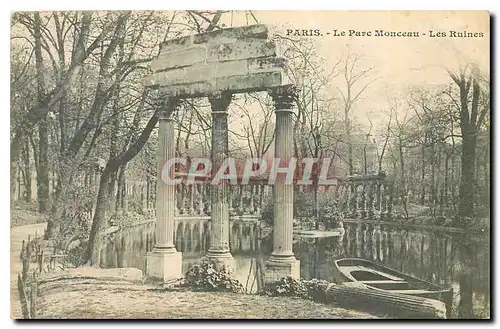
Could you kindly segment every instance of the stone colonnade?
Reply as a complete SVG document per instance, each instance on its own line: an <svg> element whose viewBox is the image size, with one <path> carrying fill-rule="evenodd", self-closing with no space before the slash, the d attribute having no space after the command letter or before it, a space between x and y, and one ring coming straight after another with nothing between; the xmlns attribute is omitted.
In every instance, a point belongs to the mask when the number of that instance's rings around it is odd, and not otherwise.
<svg viewBox="0 0 500 329"><path fill-rule="evenodd" d="M182 254L176 250L173 242L176 205L176 189L174 185L168 185L161 179L162 167L166 161L175 157L175 144L174 123L171 117L177 106L177 99L169 98L161 112L159 123L157 159L156 224L156 244L147 257L147 275L167 281L182 277ZM300 277L300 266L292 251L293 231L293 185L285 183L285 175L278 175L274 185L274 196L275 200L274 211L275 219L273 239L273 251L266 265L265 281L271 282L285 276ZM207 258L217 263L232 266L232 257L229 247L229 195L230 191L227 180L222 180L220 184L210 186L211 206L211 240ZM275 105L276 124L275 147L275 158L280 158L280 167L286 167L293 156L293 105L297 91L295 87L290 85L271 88L270 93ZM209 98L212 112L212 178L218 170L220 166L228 156L228 129L227 112L232 96L230 92L213 93ZM170 176L173 177L174 166L171 166Z"/></svg>
<svg viewBox="0 0 500 329"><path fill-rule="evenodd" d="M370 219L390 219L392 215L392 205L391 194L386 182L384 175L373 175L371 176L352 176L343 181L342 185L346 192L344 211L345 215L351 218Z"/></svg>

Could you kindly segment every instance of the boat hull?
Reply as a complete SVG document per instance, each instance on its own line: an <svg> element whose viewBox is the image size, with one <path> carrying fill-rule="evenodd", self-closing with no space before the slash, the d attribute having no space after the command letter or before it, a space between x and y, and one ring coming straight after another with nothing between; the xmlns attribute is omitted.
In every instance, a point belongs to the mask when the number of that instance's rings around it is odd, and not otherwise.
<svg viewBox="0 0 500 329"><path fill-rule="evenodd" d="M336 283L355 282L369 289L384 291L427 298L441 301L445 304L447 311L447 317L449 317L451 312L453 300L453 289L444 287L409 275L376 263L367 260L355 258L346 258L335 261L335 279Z"/></svg>

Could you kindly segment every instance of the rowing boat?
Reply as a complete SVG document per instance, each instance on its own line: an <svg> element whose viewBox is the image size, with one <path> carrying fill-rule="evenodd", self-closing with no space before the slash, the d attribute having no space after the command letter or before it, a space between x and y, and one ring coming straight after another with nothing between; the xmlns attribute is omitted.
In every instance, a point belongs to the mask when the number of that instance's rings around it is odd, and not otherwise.
<svg viewBox="0 0 500 329"><path fill-rule="evenodd" d="M335 261L335 275L337 283L351 282L355 282L373 290L381 290L396 293L416 296L438 300L442 301L446 306L448 315L450 313L453 299L453 289L444 287L412 276L373 262L367 260L356 258L344 258Z"/></svg>

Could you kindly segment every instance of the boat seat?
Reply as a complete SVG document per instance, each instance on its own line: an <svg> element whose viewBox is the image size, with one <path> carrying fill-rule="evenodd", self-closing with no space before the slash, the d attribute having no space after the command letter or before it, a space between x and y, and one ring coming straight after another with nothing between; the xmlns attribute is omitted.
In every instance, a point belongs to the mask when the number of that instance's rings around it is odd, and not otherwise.
<svg viewBox="0 0 500 329"><path fill-rule="evenodd" d="M351 272L358 271L363 271L371 273L387 278L388 280L397 281L403 281L404 279L387 273L370 268L360 265L356 265L352 266L342 266L342 268L346 270L352 276ZM355 280L358 281L360 280Z"/></svg>

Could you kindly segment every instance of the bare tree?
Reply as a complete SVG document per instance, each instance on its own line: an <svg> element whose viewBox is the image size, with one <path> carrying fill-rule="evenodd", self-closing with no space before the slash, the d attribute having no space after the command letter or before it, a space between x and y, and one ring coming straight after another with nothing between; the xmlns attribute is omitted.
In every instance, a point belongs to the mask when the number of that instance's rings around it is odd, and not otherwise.
<svg viewBox="0 0 500 329"><path fill-rule="evenodd" d="M363 69L359 67L360 57L349 53L342 61L343 74L342 75L344 84L342 88L338 87L337 88L341 96L343 110L346 139L348 146L348 160L349 176L354 173L353 161L352 120L352 110L357 101L359 101L362 94L375 80L370 77L370 73L374 68L369 68Z"/></svg>
<svg viewBox="0 0 500 329"><path fill-rule="evenodd" d="M459 194L459 214L463 225L468 225L464 218L472 218L474 213L475 183L477 136L480 129L489 110L489 101L480 106L481 91L479 67L470 67L462 68L458 74L449 71L450 76L459 89L459 100L457 101L454 97L450 96L460 114L460 126L462 141L461 170L461 176Z"/></svg>

